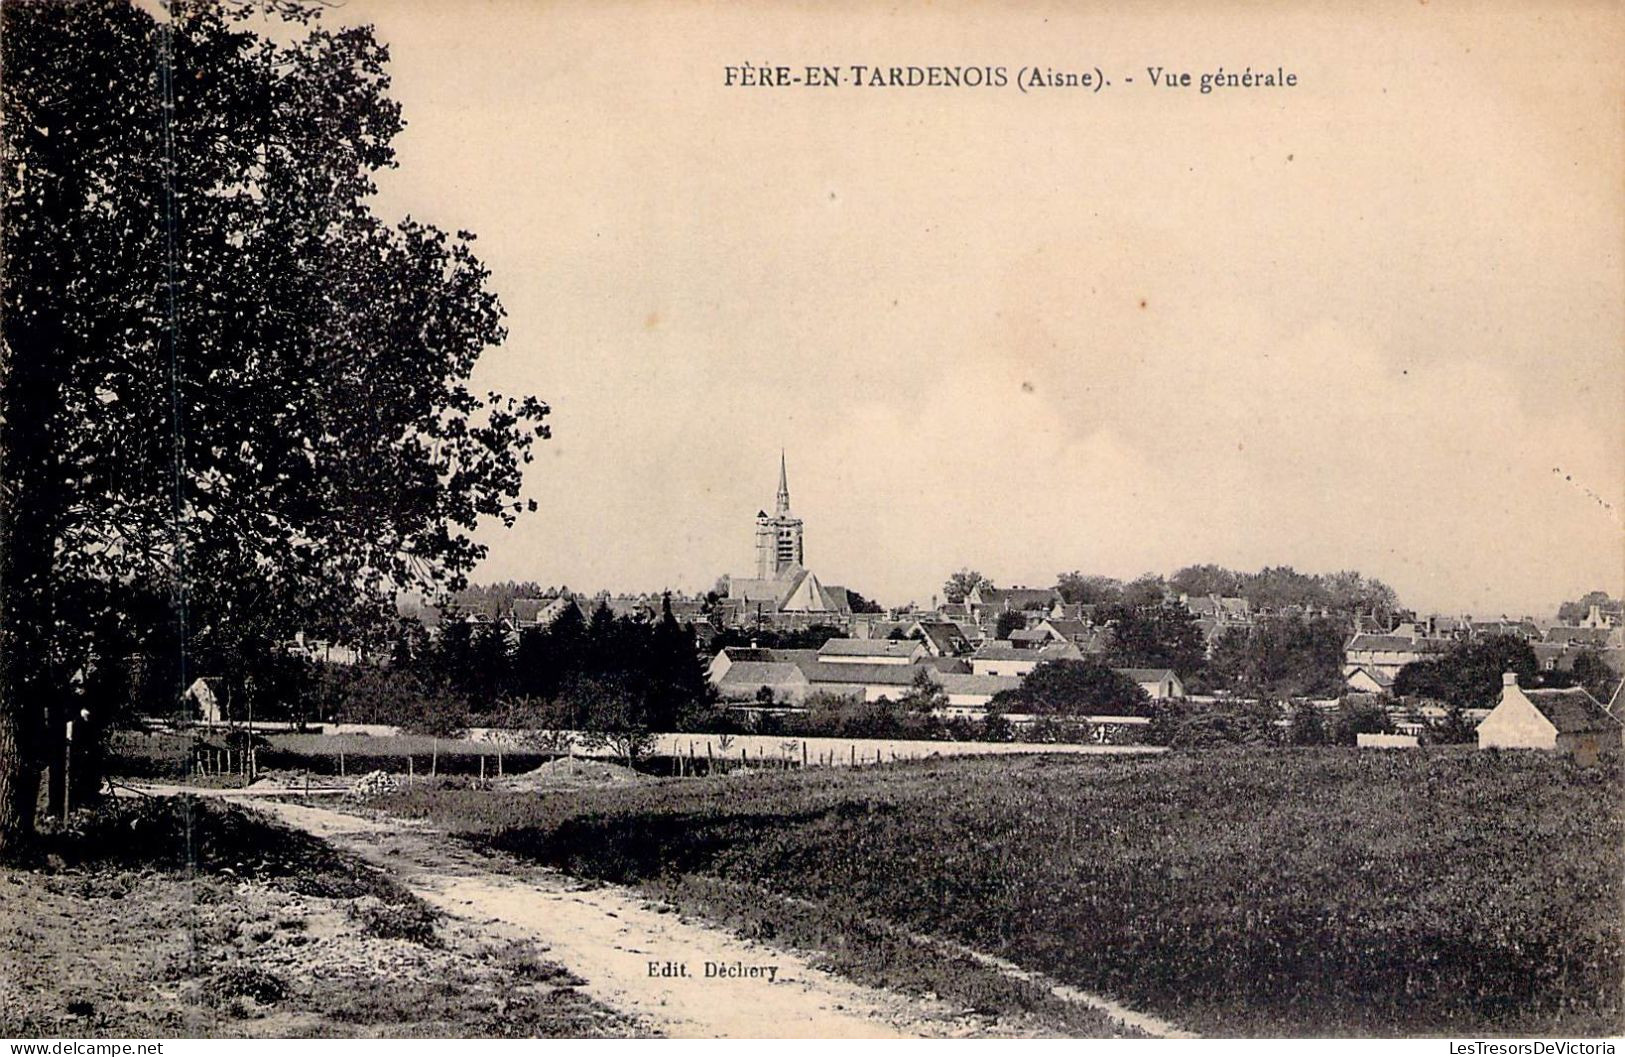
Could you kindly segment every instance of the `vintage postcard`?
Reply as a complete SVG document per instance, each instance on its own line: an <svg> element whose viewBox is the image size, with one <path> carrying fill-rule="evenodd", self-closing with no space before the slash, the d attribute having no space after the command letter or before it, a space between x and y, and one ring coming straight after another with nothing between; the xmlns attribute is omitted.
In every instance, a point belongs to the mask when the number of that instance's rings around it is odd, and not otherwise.
<svg viewBox="0 0 1625 1057"><path fill-rule="evenodd" d="M1386 1039L1438 1053L1609 1054L1625 1027L1625 10L1616 2L711 2L707 0L0 0L0 1029L15 1053L164 1055L242 1039L1136 1039Z"/></svg>

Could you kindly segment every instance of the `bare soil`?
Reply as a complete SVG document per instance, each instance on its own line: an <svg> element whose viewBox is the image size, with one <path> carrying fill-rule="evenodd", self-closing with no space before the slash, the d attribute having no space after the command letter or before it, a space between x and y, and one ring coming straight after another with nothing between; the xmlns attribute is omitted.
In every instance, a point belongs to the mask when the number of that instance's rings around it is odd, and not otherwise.
<svg viewBox="0 0 1625 1057"><path fill-rule="evenodd" d="M153 864L132 865L119 854L69 862L54 854L37 869L0 868L0 1036L11 1037L582 1037L648 1035L653 1029L614 1013L576 989L577 979L524 938L490 935L464 921L440 917L368 869L335 857L315 862L209 861L187 870L156 848ZM228 832L280 850L311 847L252 826L233 825Z"/></svg>
<svg viewBox="0 0 1625 1057"><path fill-rule="evenodd" d="M581 991L654 1032L675 1037L859 1038L1020 1036L1047 1033L1043 1026L1018 1017L993 1017L954 1007L940 999L863 986L816 967L816 956L749 939L687 917L628 888L579 881L560 872L477 851L424 826L287 802L260 800L252 807L352 854L388 867L390 875L427 903L492 941L531 942L582 980ZM708 978L707 964L722 970Z"/></svg>

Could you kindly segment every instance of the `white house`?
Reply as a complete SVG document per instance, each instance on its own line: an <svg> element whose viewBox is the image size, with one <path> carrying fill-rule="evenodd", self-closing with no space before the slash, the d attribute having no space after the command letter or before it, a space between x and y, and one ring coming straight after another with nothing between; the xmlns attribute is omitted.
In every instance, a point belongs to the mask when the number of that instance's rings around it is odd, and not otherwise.
<svg viewBox="0 0 1625 1057"><path fill-rule="evenodd" d="M1114 670L1132 679L1153 699L1174 698L1184 698L1185 690L1182 682L1172 669L1154 669L1120 668Z"/></svg>
<svg viewBox="0 0 1625 1057"><path fill-rule="evenodd" d="M981 675L1024 677L1041 663L1054 660L1082 660L1082 652L1071 643L1055 643L1039 648L1018 648L1006 641L997 641L983 646L969 658L974 674Z"/></svg>
<svg viewBox="0 0 1625 1057"><path fill-rule="evenodd" d="M1582 688L1542 690L1526 690L1520 687L1516 673L1507 672L1503 677L1503 690L1499 703L1478 725L1477 736L1479 748L1520 748L1553 750L1593 758L1600 749L1625 743L1625 726Z"/></svg>

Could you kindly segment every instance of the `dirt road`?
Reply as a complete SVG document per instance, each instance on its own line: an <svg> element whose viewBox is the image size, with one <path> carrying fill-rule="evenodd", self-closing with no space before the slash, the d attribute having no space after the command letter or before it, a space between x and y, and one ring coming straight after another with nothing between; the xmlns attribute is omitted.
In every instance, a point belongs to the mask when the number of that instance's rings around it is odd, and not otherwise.
<svg viewBox="0 0 1625 1057"><path fill-rule="evenodd" d="M882 1038L986 1035L988 1025L944 1004L865 987L811 967L804 958L684 918L624 888L584 884L559 873L529 866L519 869L463 847L430 829L395 820L383 823L324 808L260 799L242 803L385 867L426 902L487 932L534 940L547 948L547 957L565 965L587 982L580 989L609 1006L645 1021L651 1032L677 1037L826 1038Z"/></svg>

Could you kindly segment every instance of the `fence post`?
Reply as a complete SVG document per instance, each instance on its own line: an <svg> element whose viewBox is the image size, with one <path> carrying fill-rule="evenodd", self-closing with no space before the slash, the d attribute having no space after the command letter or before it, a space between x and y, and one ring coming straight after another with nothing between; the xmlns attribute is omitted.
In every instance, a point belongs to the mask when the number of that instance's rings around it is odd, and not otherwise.
<svg viewBox="0 0 1625 1057"><path fill-rule="evenodd" d="M482 785L486 782L486 759L483 753L479 757L479 780Z"/></svg>
<svg viewBox="0 0 1625 1057"><path fill-rule="evenodd" d="M801 746L802 750L802 767L806 768L808 764L808 746L806 741L803 741Z"/></svg>
<svg viewBox="0 0 1625 1057"><path fill-rule="evenodd" d="M855 767L857 762L856 757L856 747L854 742L849 746L851 751L851 766Z"/></svg>
<svg viewBox="0 0 1625 1057"><path fill-rule="evenodd" d="M415 776L413 759L409 754L407 757L407 762L408 784L411 785Z"/></svg>
<svg viewBox="0 0 1625 1057"><path fill-rule="evenodd" d="M339 775L342 779L346 776L345 757L343 751L340 751L338 759L339 759Z"/></svg>
<svg viewBox="0 0 1625 1057"><path fill-rule="evenodd" d="M434 778L437 774L438 748L438 738L435 738L432 743L431 768L430 778Z"/></svg>

